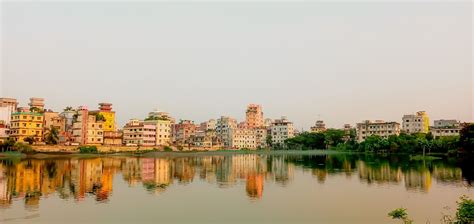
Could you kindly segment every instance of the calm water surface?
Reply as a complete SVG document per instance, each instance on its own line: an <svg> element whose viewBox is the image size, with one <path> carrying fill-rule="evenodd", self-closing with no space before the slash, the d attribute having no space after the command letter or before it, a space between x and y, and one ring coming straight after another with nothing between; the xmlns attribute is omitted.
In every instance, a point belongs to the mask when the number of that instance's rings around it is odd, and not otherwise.
<svg viewBox="0 0 474 224"><path fill-rule="evenodd" d="M386 157L346 154L316 155L300 155L292 153L280 155L256 154L182 155L157 154L144 157L118 156L91 158L71 157L42 159L0 160L0 223L395 223L386 216L389 211L398 207L406 207L411 217L418 223L440 223L441 213L454 214L456 202L461 195L467 195L473 198L473 162L465 159L444 159L432 161L414 161L406 157Z"/></svg>

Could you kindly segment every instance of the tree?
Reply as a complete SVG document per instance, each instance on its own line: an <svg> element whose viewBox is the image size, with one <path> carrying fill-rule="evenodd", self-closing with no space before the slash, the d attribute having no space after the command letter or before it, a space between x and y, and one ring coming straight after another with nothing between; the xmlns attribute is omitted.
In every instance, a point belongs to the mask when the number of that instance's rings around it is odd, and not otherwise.
<svg viewBox="0 0 474 224"><path fill-rule="evenodd" d="M45 111L37 107L31 107L30 110L30 112L38 113L42 113Z"/></svg>
<svg viewBox="0 0 474 224"><path fill-rule="evenodd" d="M55 145L59 143L59 132L58 128L52 126L46 131L45 138L45 142L48 144Z"/></svg>
<svg viewBox="0 0 474 224"><path fill-rule="evenodd" d="M271 134L268 134L266 137L266 142L269 147L272 147L272 138Z"/></svg>
<svg viewBox="0 0 474 224"><path fill-rule="evenodd" d="M73 111L73 108L71 106L67 106L64 110L64 112Z"/></svg>
<svg viewBox="0 0 474 224"><path fill-rule="evenodd" d="M24 141L31 145L32 144L37 141L35 139L33 136L28 136L24 138Z"/></svg>
<svg viewBox="0 0 474 224"><path fill-rule="evenodd" d="M460 133L459 146L466 152L474 152L474 123L470 124L465 124Z"/></svg>
<svg viewBox="0 0 474 224"><path fill-rule="evenodd" d="M104 121L105 123L106 119L102 114L97 113L95 116L96 117L96 121Z"/></svg>
<svg viewBox="0 0 474 224"><path fill-rule="evenodd" d="M336 146L340 143L343 143L344 141L343 136L344 138L345 133L343 130L333 129L329 129L324 132L326 148L328 148L331 146Z"/></svg>

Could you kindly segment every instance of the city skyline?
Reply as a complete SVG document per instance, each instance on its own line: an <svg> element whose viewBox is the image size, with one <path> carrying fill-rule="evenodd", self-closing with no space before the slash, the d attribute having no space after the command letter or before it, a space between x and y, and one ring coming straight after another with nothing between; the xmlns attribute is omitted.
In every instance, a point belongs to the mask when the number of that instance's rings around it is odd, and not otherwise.
<svg viewBox="0 0 474 224"><path fill-rule="evenodd" d="M325 3L283 3L267 5L263 3L201 3L197 4L147 3L4 3L2 7L2 65L0 96L17 98L21 105L26 105L27 99L32 96L45 98L46 107L60 112L64 107L86 105L91 109L101 102L113 102L119 126L123 126L130 118L143 118L155 108L168 112L175 117L199 122L225 115L244 121L246 104L254 103L262 105L265 118L276 119L283 115L293 122L298 130L307 130L319 119L324 120L328 127L341 128L343 124L378 119L401 122L401 114L409 114L422 110L427 111L432 119L454 119L473 122L472 36L471 32L469 3L417 3L355 3L346 5ZM398 18L402 12L405 19Z"/></svg>

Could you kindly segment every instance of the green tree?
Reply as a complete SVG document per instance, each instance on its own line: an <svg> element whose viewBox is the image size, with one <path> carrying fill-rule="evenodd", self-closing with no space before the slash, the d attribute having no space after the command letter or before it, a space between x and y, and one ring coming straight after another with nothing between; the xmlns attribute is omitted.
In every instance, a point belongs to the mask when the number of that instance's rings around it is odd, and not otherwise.
<svg viewBox="0 0 474 224"><path fill-rule="evenodd" d="M333 129L329 129L324 132L326 148L328 148L331 146L336 146L340 143L343 143L344 141L343 136L344 138L345 133L343 130Z"/></svg>
<svg viewBox="0 0 474 224"><path fill-rule="evenodd" d="M31 107L30 110L30 112L37 113L42 113L45 111L37 107Z"/></svg>
<svg viewBox="0 0 474 224"><path fill-rule="evenodd" d="M31 145L36 142L36 139L32 136L28 136L24 138L24 141Z"/></svg>
<svg viewBox="0 0 474 224"><path fill-rule="evenodd" d="M272 147L272 135L270 134L269 133L266 137L266 144L270 147Z"/></svg>
<svg viewBox="0 0 474 224"><path fill-rule="evenodd" d="M106 119L102 114L98 113L94 116L96 117L96 121L104 121L105 123Z"/></svg>
<svg viewBox="0 0 474 224"><path fill-rule="evenodd" d="M71 106L68 106L63 110L64 112L73 111L73 108Z"/></svg>
<svg viewBox="0 0 474 224"><path fill-rule="evenodd" d="M55 145L59 143L59 132L58 128L52 126L46 131L45 138L45 142L48 144Z"/></svg>
<svg viewBox="0 0 474 224"><path fill-rule="evenodd" d="M469 152L472 153L474 149L474 123L472 124L465 124L460 133L459 145L465 152Z"/></svg>

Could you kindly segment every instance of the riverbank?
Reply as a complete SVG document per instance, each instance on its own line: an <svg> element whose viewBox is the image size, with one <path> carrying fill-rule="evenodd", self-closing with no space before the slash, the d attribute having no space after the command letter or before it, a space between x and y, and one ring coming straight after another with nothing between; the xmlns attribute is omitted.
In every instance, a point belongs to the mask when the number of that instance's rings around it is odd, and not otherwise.
<svg viewBox="0 0 474 224"><path fill-rule="evenodd" d="M354 152L346 152L327 150L310 150L306 151L294 150L233 150L193 151L166 151L160 150L156 149L144 150L107 150L99 151L99 153L81 153L77 150L70 150L58 151L54 150L42 151L38 151L29 153L9 152L0 153L0 158L26 158L43 159L48 158L71 157L81 157L88 158L92 157L119 156L157 157L177 157L200 156L222 156L244 154L274 155L324 155L347 154L354 154Z"/></svg>

